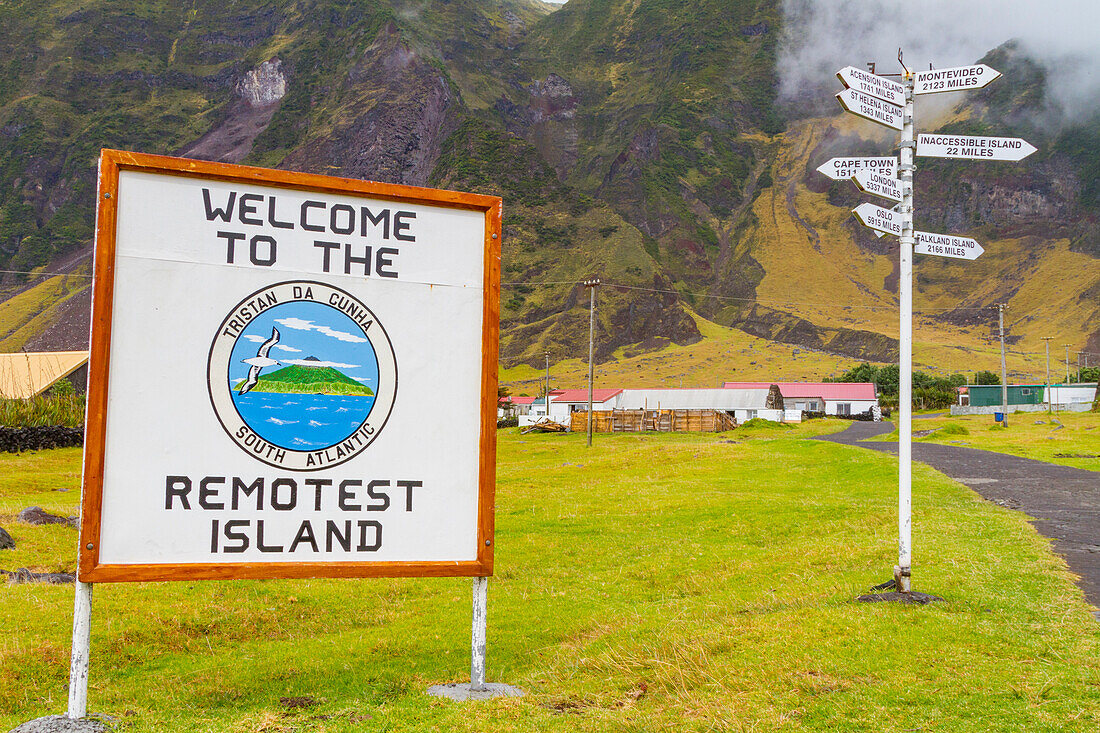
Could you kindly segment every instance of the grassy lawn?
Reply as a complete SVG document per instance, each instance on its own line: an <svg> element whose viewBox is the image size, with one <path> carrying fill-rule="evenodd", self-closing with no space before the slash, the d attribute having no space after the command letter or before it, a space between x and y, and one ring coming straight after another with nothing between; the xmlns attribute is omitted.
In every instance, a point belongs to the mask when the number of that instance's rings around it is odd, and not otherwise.
<svg viewBox="0 0 1100 733"><path fill-rule="evenodd" d="M957 445L1003 453L1079 468L1100 471L1100 413L1076 413L1062 412L1051 415L1044 413L1011 413L1008 418L1009 428L1002 428L994 423L992 415L945 416L915 420L913 424L914 433L932 430L930 434L919 436L916 440L951 445ZM875 440L896 441L899 434L895 431Z"/></svg>
<svg viewBox="0 0 1100 733"><path fill-rule="evenodd" d="M918 464L914 470L914 587L946 597L949 602L920 608L852 603L853 597L888 578L896 556L896 458L804 437L845 427L840 421L815 421L796 427L695 435L600 434L588 450L583 435L519 435L515 429L500 431L496 576L490 581L488 678L524 687L527 697L462 705L425 696L429 684L468 679L470 580L252 581L102 585L95 587L90 709L117 716L126 730L190 733L197 731L746 731L818 729L854 731L1093 731L1100 726L1100 629L1063 564L1019 514L982 501L969 490ZM72 587L0 586L0 729L65 708ZM77 537L71 528L16 526L12 515L31 503L66 514L76 512L79 452L60 450L0 458L0 524L11 531L20 548L0 552L0 567L72 568ZM309 696L316 705L288 710L279 699Z"/></svg>

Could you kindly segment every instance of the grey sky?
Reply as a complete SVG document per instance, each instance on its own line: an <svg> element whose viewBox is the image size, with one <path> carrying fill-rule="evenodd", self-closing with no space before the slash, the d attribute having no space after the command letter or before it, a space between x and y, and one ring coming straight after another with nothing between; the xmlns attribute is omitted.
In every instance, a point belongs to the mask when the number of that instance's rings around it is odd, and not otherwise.
<svg viewBox="0 0 1100 733"><path fill-rule="evenodd" d="M796 97L800 88L818 85L834 71L847 65L863 67L867 61L877 61L879 72L897 72L896 52L900 46L911 69L927 69L930 61L938 68L972 64L988 51L1013 38L1019 39L1025 50L1047 69L1051 94L1070 116L1079 116L1100 107L1100 44L1096 41L1100 25L1100 0L917 0L903 3L896 0L781 0L786 21L780 61L783 96Z"/></svg>

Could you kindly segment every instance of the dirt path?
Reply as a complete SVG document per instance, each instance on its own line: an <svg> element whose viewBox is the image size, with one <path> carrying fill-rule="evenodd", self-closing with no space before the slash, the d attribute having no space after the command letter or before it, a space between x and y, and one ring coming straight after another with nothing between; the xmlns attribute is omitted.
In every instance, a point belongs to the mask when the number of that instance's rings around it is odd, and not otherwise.
<svg viewBox="0 0 1100 733"><path fill-rule="evenodd" d="M1039 532L1053 540L1056 551L1064 557L1071 571L1080 576L1078 583L1084 591L1089 602L1100 608L1100 472L1079 469L1003 454L961 447L913 442L913 457L967 486L989 501L1026 513ZM897 442L861 442L873 437L891 432L895 427L889 422L873 423L854 422L846 431L819 439L886 452L897 453Z"/></svg>

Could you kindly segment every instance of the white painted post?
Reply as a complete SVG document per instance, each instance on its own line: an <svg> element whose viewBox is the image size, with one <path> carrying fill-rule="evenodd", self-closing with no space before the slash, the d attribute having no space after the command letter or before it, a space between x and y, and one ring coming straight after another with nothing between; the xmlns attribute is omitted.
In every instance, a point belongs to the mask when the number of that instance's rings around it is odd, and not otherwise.
<svg viewBox="0 0 1100 733"><path fill-rule="evenodd" d="M470 690L476 691L485 689L487 605L487 577L474 577L473 581L471 661L471 681Z"/></svg>
<svg viewBox="0 0 1100 733"><path fill-rule="evenodd" d="M896 591L909 593L912 556L911 534L912 480L912 300L914 229L914 207L913 182L915 142L914 137L914 85L912 72L903 66L905 90L905 106L901 138L899 172L903 197L901 208L903 220L900 244L899 302L900 308L899 361L899 521L898 566L895 571Z"/></svg>
<svg viewBox="0 0 1100 733"><path fill-rule="evenodd" d="M87 708L87 691L90 651L92 584L76 580L75 587L72 650L70 674L67 718L76 720L86 716Z"/></svg>

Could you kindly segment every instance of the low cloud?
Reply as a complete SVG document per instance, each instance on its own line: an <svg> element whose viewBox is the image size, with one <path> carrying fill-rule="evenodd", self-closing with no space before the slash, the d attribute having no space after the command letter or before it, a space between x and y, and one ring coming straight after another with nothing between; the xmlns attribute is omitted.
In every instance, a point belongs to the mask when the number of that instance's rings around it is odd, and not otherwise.
<svg viewBox="0 0 1100 733"><path fill-rule="evenodd" d="M897 73L897 49L903 48L906 65L915 70L969 65L1009 40L1018 40L1021 50L1045 68L1049 101L1070 119L1080 119L1100 110L1100 45L1095 41L1100 22L1100 4L1094 0L1055 0L1047 3L1028 0L925 0L907 5L893 0L783 0L784 28L778 64L781 98L788 102L803 100L810 104L825 84L834 91L840 87L831 74L847 65L865 68L866 62L876 62L878 73Z"/></svg>

